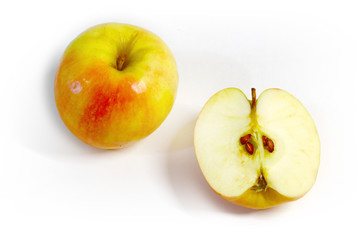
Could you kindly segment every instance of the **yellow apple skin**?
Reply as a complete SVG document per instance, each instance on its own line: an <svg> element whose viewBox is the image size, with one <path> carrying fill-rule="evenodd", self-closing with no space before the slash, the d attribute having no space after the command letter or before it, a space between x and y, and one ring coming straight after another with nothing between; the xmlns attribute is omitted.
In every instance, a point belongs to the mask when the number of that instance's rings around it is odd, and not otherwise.
<svg viewBox="0 0 360 240"><path fill-rule="evenodd" d="M60 115L65 124L74 135L84 142L95 147L105 149L115 149L123 147L147 136L160 126L169 113L175 100L178 82L178 75L175 60L171 52L163 41L156 35L144 29L132 25L116 23L107 23L92 27L78 36L75 40L71 42L63 54L55 79L55 100Z"/></svg>
<svg viewBox="0 0 360 240"><path fill-rule="evenodd" d="M278 192L271 188L267 188L266 191L256 192L250 189L244 192L241 196L232 198L224 196L217 194L219 195L226 200L234 204L254 209L264 209L276 206L281 204L285 202L293 201L298 199L302 197L294 198L289 198L278 193Z"/></svg>

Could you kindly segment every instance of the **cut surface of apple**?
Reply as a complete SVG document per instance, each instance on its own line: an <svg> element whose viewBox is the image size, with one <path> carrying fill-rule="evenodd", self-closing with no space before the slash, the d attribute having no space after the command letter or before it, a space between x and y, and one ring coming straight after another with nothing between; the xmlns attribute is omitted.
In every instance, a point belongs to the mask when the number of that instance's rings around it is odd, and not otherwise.
<svg viewBox="0 0 360 240"><path fill-rule="evenodd" d="M196 123L194 137L195 152L201 169L211 188L223 198L236 204L251 208L259 209L271 207L287 201L296 200L308 192L315 182L320 162L320 142L314 122L306 109L295 97L283 90L277 89L269 89L265 91L256 100L256 91L252 88L252 100L249 101L243 92L235 88L227 88L217 93L209 99L203 108Z"/></svg>

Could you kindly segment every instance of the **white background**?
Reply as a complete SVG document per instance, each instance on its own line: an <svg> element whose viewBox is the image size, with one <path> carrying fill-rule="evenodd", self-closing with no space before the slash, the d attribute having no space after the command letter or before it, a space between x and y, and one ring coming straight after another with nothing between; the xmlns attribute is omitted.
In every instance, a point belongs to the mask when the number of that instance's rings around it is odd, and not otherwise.
<svg viewBox="0 0 360 240"><path fill-rule="evenodd" d="M35 1L8 1L0 6L0 67L0 239L164 239L301 239L356 238L359 224L359 150L360 145L359 116L360 19L357 1L168 1L74 1ZM209 188L198 167L193 148L193 129L197 115L210 96L225 87L238 87L250 97L250 87L257 87L258 94L270 87L281 88L293 94L305 105L316 123L322 144L321 163L317 181L311 191L302 199L265 211L250 210L225 202ZM53 93L53 80L60 57L69 42L88 27L105 22L121 22L139 25L159 35L171 49L176 59L180 78L177 98L171 113L159 129L150 136L127 149L115 151L97 150L81 142L68 131L57 113Z"/></svg>

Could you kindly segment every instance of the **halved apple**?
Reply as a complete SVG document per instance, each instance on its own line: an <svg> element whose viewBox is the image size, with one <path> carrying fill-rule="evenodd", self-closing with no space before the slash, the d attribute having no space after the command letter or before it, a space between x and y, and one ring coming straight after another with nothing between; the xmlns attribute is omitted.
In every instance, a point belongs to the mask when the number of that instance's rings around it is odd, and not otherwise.
<svg viewBox="0 0 360 240"><path fill-rule="evenodd" d="M320 162L320 140L314 122L305 107L294 97L285 91L278 89L269 89L265 91L256 100L256 91L252 88L252 98L250 102L243 92L235 88L227 88L217 93L210 98L203 108L196 123L194 137L195 152L202 172L210 186L216 193L232 203L255 209L263 209L300 198L308 192L315 182Z"/></svg>

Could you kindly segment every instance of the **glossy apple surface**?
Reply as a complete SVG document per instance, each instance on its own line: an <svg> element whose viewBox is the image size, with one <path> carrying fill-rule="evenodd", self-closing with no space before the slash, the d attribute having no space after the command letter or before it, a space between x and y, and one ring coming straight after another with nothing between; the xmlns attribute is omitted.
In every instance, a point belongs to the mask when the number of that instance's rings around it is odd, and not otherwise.
<svg viewBox="0 0 360 240"><path fill-rule="evenodd" d="M132 25L116 23L108 23L93 27L84 32L71 42L65 51L60 63L55 79L55 98L57 107L61 117L65 124L72 133L84 142L97 148L110 149L120 148L147 136L160 126L169 113L174 103L178 82L178 75L175 60L171 52L164 42L156 35L144 29Z"/></svg>
<svg viewBox="0 0 360 240"><path fill-rule="evenodd" d="M201 170L212 189L222 197L232 203L255 209L262 209L272 207L285 202L295 200L305 195L311 188L316 180L320 159L320 140L314 122L306 109L295 97L283 90L277 89L269 89L265 91L256 99L255 89L250 102L243 92L235 88L228 88L217 93L209 99L200 113L195 127L194 140L196 154Z"/></svg>

